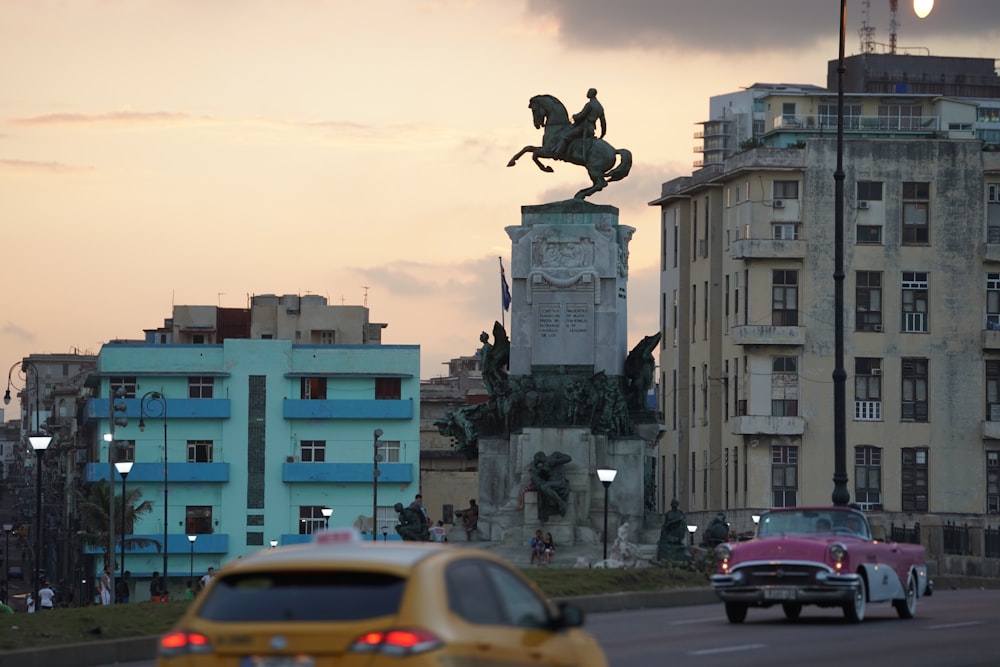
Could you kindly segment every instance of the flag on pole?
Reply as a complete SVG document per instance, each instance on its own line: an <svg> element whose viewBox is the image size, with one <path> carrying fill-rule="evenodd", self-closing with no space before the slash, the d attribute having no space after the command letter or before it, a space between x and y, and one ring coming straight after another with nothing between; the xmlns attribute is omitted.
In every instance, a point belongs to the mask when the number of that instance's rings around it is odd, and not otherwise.
<svg viewBox="0 0 1000 667"><path fill-rule="evenodd" d="M498 258L500 262L501 291L502 305L504 311L509 311L512 300L510 291L502 261L502 258Z"/></svg>

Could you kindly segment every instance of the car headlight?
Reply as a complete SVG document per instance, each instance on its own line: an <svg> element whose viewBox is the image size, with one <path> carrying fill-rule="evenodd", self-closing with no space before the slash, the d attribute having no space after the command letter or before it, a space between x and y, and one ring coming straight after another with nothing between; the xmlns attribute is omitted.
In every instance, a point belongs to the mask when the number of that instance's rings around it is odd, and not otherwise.
<svg viewBox="0 0 1000 667"><path fill-rule="evenodd" d="M829 554L832 561L839 564L847 558L847 548L844 544L838 543L832 543L829 548Z"/></svg>
<svg viewBox="0 0 1000 667"><path fill-rule="evenodd" d="M729 560L733 554L733 550L731 546L727 543L722 543L715 548L715 553L716 559L720 561Z"/></svg>

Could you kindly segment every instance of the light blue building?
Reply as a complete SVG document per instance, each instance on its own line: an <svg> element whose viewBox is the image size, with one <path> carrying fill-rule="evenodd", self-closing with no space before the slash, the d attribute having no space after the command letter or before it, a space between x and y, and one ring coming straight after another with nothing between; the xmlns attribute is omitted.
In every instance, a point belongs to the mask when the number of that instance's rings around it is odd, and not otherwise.
<svg viewBox="0 0 1000 667"><path fill-rule="evenodd" d="M90 483L113 475L116 495L122 492L122 480L111 465L105 434L114 433L115 460L135 461L125 481L127 491L138 488L154 508L133 526L126 526L126 537L142 537L162 543L166 537L166 557L154 547L125 551L125 567L139 580L166 569L175 596L182 588L178 583L257 549L306 541L327 522L321 510L330 508L329 527L354 527L380 539L396 539L394 503L409 504L419 491L419 345L295 345L290 340L229 338L218 344L108 343L98 356L99 393L87 402L85 422L91 434L92 452L84 480ZM112 394L121 389L116 417L125 416L127 424L111 426ZM372 527L376 452L379 456L376 525ZM121 515L116 506L115 524L117 560ZM96 572L105 550L92 549Z"/></svg>

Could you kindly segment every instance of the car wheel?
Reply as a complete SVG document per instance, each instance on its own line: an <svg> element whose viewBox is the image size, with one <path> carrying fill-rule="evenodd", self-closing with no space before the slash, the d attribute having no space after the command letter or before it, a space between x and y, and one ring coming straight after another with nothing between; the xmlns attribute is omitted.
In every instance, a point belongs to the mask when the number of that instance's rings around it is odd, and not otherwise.
<svg viewBox="0 0 1000 667"><path fill-rule="evenodd" d="M782 606L786 619L794 621L800 617L803 605L800 603L783 603Z"/></svg>
<svg viewBox="0 0 1000 667"><path fill-rule="evenodd" d="M727 602L725 605L726 615L729 622L734 624L743 623L746 617L748 608L746 604Z"/></svg>
<svg viewBox="0 0 1000 667"><path fill-rule="evenodd" d="M915 616L917 607L917 584L912 574L908 579L905 598L901 600L894 600L893 603L899 617L905 619L910 619Z"/></svg>
<svg viewBox="0 0 1000 667"><path fill-rule="evenodd" d="M854 592L854 596L852 601L844 605L844 614L847 620L853 623L859 623L864 620L866 608L866 585L863 577L858 579L858 585Z"/></svg>

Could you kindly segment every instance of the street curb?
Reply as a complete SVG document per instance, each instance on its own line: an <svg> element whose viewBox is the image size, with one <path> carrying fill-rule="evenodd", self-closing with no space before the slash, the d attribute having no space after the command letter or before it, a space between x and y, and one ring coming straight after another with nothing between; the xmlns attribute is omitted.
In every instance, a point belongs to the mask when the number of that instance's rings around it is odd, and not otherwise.
<svg viewBox="0 0 1000 667"><path fill-rule="evenodd" d="M586 613L610 612L637 609L656 608L709 604L719 601L712 588L689 588L672 590L627 592L612 594L558 598L552 598L556 602L568 602L580 608Z"/></svg>

